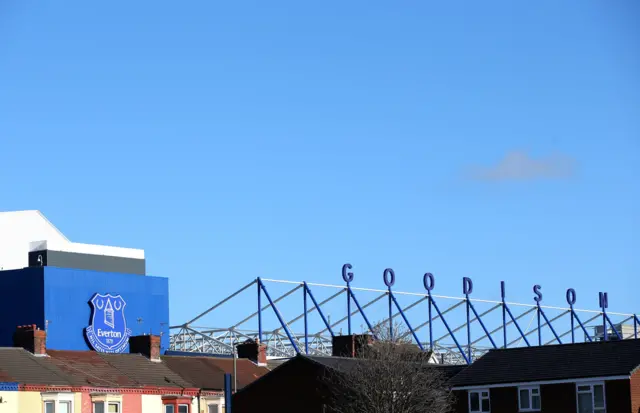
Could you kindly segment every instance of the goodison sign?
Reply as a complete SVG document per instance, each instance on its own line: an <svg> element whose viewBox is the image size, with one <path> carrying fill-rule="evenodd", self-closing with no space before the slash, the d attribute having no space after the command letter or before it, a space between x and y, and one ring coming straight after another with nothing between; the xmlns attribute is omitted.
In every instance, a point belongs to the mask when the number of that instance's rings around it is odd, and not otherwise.
<svg viewBox="0 0 640 413"><path fill-rule="evenodd" d="M423 287L427 290L427 294L431 294L435 287L435 276L431 273L425 273L423 277ZM395 283L395 274L394 270L390 268L386 268L383 272L383 283L390 289ZM353 267L351 264L347 263L342 266L342 277L348 287L354 278L354 274L350 271ZM462 291L466 298L473 292L473 282L471 278L467 277L463 277L462 282ZM566 301L572 309L576 302L577 296L576 291L572 288L566 289ZM539 305L543 298L542 289L541 285L535 284L532 289L534 294L533 300ZM608 308L608 296L607 292L599 292L599 305L602 310ZM505 296L505 282L501 281L501 297L504 302Z"/></svg>

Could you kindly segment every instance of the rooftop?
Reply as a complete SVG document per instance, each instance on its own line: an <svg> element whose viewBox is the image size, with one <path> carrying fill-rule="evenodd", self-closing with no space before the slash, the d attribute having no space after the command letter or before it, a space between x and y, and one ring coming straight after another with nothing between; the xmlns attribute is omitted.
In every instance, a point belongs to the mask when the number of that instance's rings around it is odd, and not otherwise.
<svg viewBox="0 0 640 413"><path fill-rule="evenodd" d="M455 376L451 382L454 387L460 387L484 385L496 385L510 383L519 383L600 377L629 376L633 370L640 366L640 340L628 339L630 340L569 344L491 350Z"/></svg>

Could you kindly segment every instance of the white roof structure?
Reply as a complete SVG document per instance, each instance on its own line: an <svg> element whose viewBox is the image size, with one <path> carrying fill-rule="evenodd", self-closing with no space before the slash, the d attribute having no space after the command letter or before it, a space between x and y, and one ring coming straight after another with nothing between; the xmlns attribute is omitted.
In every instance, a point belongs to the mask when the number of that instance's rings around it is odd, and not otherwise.
<svg viewBox="0 0 640 413"><path fill-rule="evenodd" d="M22 211L0 212L0 270L20 269L28 267L28 258L29 252L47 249L57 251L128 258L144 259L144 250L88 244L74 243L65 236L39 211L35 210Z"/></svg>

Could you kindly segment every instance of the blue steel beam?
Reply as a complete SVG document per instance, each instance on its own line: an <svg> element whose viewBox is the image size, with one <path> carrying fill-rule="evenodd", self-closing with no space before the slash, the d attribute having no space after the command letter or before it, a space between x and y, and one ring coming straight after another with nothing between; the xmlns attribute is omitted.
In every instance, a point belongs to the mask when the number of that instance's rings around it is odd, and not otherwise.
<svg viewBox="0 0 640 413"><path fill-rule="evenodd" d="M508 314L522 337L527 345L528 346L530 346L530 344L522 330L511 312L507 304L505 302L504 306ZM506 323L504 327L506 330Z"/></svg>
<svg viewBox="0 0 640 413"><path fill-rule="evenodd" d="M308 331L308 326L307 313L308 315L307 306L307 292L306 288L303 288L303 297L304 319L304 336L305 350L305 354L309 354Z"/></svg>
<svg viewBox="0 0 640 413"><path fill-rule="evenodd" d="M491 336L491 335L485 326L482 320L480 314L479 316L477 312L471 301L469 301L469 305L476 318L480 324L489 339L492 344L494 348L497 348L496 344ZM494 309L492 309L487 312L485 312L485 314L493 310ZM469 346L471 346L471 343L469 339ZM473 320L470 321L473 322ZM493 307L496 308L498 307Z"/></svg>
<svg viewBox="0 0 640 413"><path fill-rule="evenodd" d="M282 326L283 327L290 342L294 348L297 354L299 354L300 350L295 342L291 333L289 329L285 323L279 311L275 305L260 278L258 278L258 284L261 288L264 293ZM261 331L260 334L261 336Z"/></svg>
<svg viewBox="0 0 640 413"><path fill-rule="evenodd" d="M189 325L203 317L209 313L213 311L241 293L246 290L254 284L257 283L255 279L248 284L214 305L194 318L186 322L184 325ZM173 326L176 327L183 327L181 326ZM169 327L172 328L174 327Z"/></svg>
<svg viewBox="0 0 640 413"><path fill-rule="evenodd" d="M616 335L618 339L618 340L622 340L622 336L620 335L615 327L615 326L611 321L609 317L606 313L607 312L603 312L603 314L606 320L609 324ZM606 326L605 325L605 329L606 331ZM606 336L606 332L605 333L605 338Z"/></svg>
<svg viewBox="0 0 640 413"><path fill-rule="evenodd" d="M258 316L258 321L259 333L258 331L259 342L262 343L262 316L261 295L261 282L259 278L257 280L257 294Z"/></svg>
<svg viewBox="0 0 640 413"><path fill-rule="evenodd" d="M346 290L341 290L328 298L319 303L316 303L312 293L311 295L314 305L309 309L308 313L313 313L311 312L316 311L322 306L327 303L336 298L340 295L346 292ZM299 315L293 319L286 322L287 325L291 325L301 319L305 317L306 312ZM306 291L311 291L306 282L303 282L302 287L306 286ZM283 328L281 326L276 329L272 332L278 332ZM321 310L320 313L321 317L325 317ZM325 322L325 326L329 324Z"/></svg>
<svg viewBox="0 0 640 413"><path fill-rule="evenodd" d="M386 292L373 299L362 306L363 310L368 307L372 305L386 296ZM346 316L331 324L331 328L333 328L347 320ZM316 335L319 335L328 330L326 328L316 333ZM351 316L358 314L359 310L358 310L351 312Z"/></svg>
<svg viewBox="0 0 640 413"><path fill-rule="evenodd" d="M539 306L539 312L543 317L546 323L549 327L554 335L559 344L562 344L562 342L559 337L552 325L548 319L544 311ZM562 315L566 314L566 312L562 314Z"/></svg>
<svg viewBox="0 0 640 413"><path fill-rule="evenodd" d="M493 307L486 311L478 315L480 317L484 316L501 307L501 303L497 304ZM452 329L452 332L455 333L461 330L466 327L466 323L462 324L454 329ZM446 335L440 337L435 340L434 341L438 342L446 338L450 334L446 334ZM471 319L472 323L476 321L477 321L478 317ZM491 334L496 333L494 332L499 331L499 329L492 331ZM472 345L477 343L477 341L475 341L471 343ZM486 332L485 335L481 338L483 339L487 336Z"/></svg>
<svg viewBox="0 0 640 413"><path fill-rule="evenodd" d="M428 297L423 297L418 300L414 302L406 307L402 308L402 311L406 313L409 310L419 304L428 299ZM389 322L388 318L384 318L383 320L379 322L374 325L374 329L376 329L382 325L383 324ZM393 314L393 319L401 315L400 312L395 312L397 313ZM406 335L402 336L406 338Z"/></svg>
<svg viewBox="0 0 640 413"><path fill-rule="evenodd" d="M407 318L398 303L393 293L389 293L392 299L399 311L406 324L413 336L419 348L423 351L424 351L424 349L417 335L411 326L408 319Z"/></svg>
<svg viewBox="0 0 640 413"><path fill-rule="evenodd" d="M491 331L491 334L493 334L512 324L514 324L514 321L509 321ZM515 319L518 320L526 316L532 312L536 310L535 306L526 311L517 316ZM486 334L472 342L472 345L477 343L483 340L487 337Z"/></svg>
<svg viewBox="0 0 640 413"><path fill-rule="evenodd" d="M337 295L342 294L342 291L333 297L331 297L319 305L316 300L306 282L304 282L304 287L306 292L308 293L310 298L311 298L314 305L321 317L324 323L333 338L335 336L333 331L326 318L320 307L320 305L329 301L337 296Z"/></svg>
<svg viewBox="0 0 640 413"><path fill-rule="evenodd" d="M357 307L361 315L365 321L368 327L374 338L374 339L378 339L363 309L360 305L352 291L351 288L348 288L348 293L353 300Z"/></svg>
<svg viewBox="0 0 640 413"><path fill-rule="evenodd" d="M275 299L273 303L278 303L298 290L302 288L302 285L299 285L288 291ZM258 310L247 317L230 327L231 329L236 328L250 320L257 315L259 314ZM270 304L266 304L268 305L262 306L261 311L267 310L270 306Z"/></svg>
<svg viewBox="0 0 640 413"><path fill-rule="evenodd" d="M575 332L575 331L581 328L579 324L578 326L574 326L573 329L574 331L569 330L564 333L559 335L560 339L561 338L571 333L573 336ZM584 323L587 324L591 322L600 317L599 313L593 317L589 319ZM556 340L555 338L543 344L545 345L549 345L555 342Z"/></svg>
<svg viewBox="0 0 640 413"><path fill-rule="evenodd" d="M446 310L442 311L442 315L447 314L447 313L464 304L465 304L465 300L461 300L454 305L446 309ZM426 326L432 324L428 321L427 321L414 328L416 332ZM441 315L437 315L437 316L432 318L432 322L441 318ZM409 335L411 333L406 333L401 337L403 338ZM432 297L432 302L435 301Z"/></svg>
<svg viewBox="0 0 640 413"><path fill-rule="evenodd" d="M552 322L557 320L562 317L568 313L569 313L569 310L566 310L566 311L558 315L550 320ZM534 329L524 334L525 339L527 338L526 337L539 331L539 329L538 328L534 328ZM521 339L517 339L510 342L509 345L511 345L519 341ZM546 321L544 324L541 324L541 328L547 325Z"/></svg>
<svg viewBox="0 0 640 413"><path fill-rule="evenodd" d="M459 343L455 336L451 331L447 322L443 315L440 311L435 300L432 298L430 301L433 306L436 310L439 316L442 320L445 327L449 332L451 337L454 341L460 353L464 359L467 363L468 364L470 364L470 360L465 353Z"/></svg>
<svg viewBox="0 0 640 413"><path fill-rule="evenodd" d="M590 343L591 342L593 341L590 335L583 324L575 311L575 309L572 313L572 315L579 324L583 331ZM591 319L592 320L599 317L599 315Z"/></svg>

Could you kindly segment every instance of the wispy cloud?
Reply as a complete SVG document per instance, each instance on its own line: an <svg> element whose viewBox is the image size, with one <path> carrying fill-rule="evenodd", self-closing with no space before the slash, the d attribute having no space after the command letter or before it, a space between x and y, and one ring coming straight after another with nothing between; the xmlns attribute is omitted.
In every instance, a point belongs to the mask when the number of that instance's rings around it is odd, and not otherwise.
<svg viewBox="0 0 640 413"><path fill-rule="evenodd" d="M470 169L469 174L472 179L486 181L499 181L555 179L569 178L575 174L575 159L558 154L544 158L535 159L525 152L519 151L511 151L506 154L497 164L488 166L475 166Z"/></svg>

